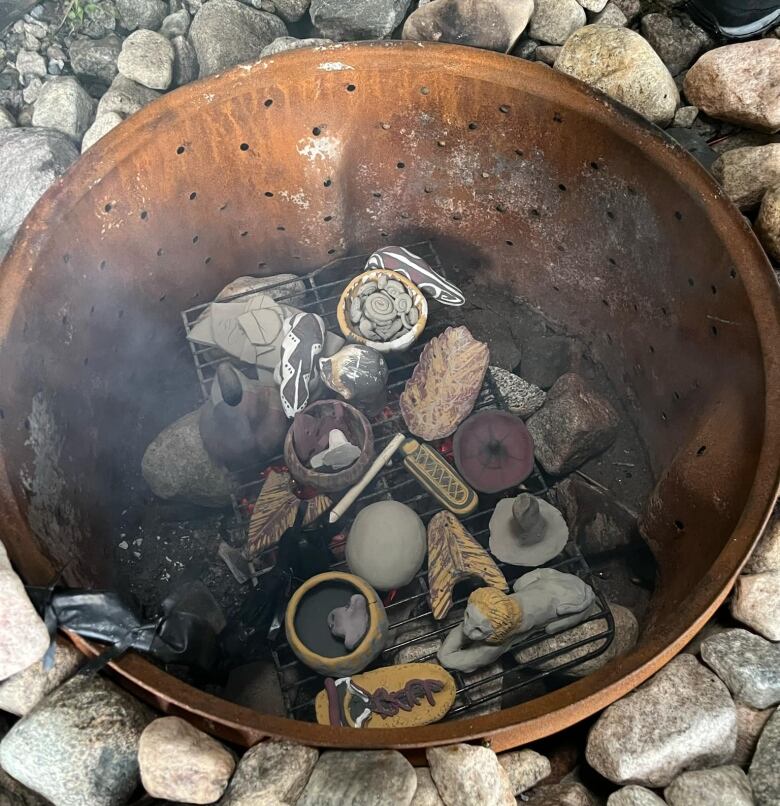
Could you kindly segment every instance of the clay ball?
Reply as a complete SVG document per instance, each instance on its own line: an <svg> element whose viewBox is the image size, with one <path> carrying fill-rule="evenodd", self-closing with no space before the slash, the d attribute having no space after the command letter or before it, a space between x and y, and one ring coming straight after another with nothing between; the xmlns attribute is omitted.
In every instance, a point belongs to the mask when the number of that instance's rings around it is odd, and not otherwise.
<svg viewBox="0 0 780 806"><path fill-rule="evenodd" d="M373 503L361 510L351 527L346 547L346 559L351 572L367 581L375 588L382 591L394 590L410 583L423 564L426 555L427 541L425 527L419 516L409 507L399 502L390 500Z"/></svg>

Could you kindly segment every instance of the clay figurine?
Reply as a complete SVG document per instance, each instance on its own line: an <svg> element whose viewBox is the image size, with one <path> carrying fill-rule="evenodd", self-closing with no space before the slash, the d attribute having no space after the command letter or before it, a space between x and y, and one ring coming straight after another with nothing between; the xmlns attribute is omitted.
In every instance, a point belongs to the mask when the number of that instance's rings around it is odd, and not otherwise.
<svg viewBox="0 0 780 806"><path fill-rule="evenodd" d="M394 590L410 583L423 564L426 553L426 531L419 515L406 505L391 499L370 504L360 511L351 526L346 547L346 560L351 571L380 591Z"/></svg>
<svg viewBox="0 0 780 806"><path fill-rule="evenodd" d="M288 426L288 421L282 409L277 389L272 381L256 381L249 378L225 360L218 368L212 385L210 400L202 408L199 423L199 429L203 444L212 459L232 470L240 470L250 466L264 464L281 453Z"/></svg>
<svg viewBox="0 0 780 806"><path fill-rule="evenodd" d="M325 689L316 696L315 707L318 723L325 725L359 728L406 728L430 724L443 718L454 704L456 693L456 684L452 676L438 665L431 663L410 663L381 668L353 676L325 680Z"/></svg>
<svg viewBox="0 0 780 806"><path fill-rule="evenodd" d="M329 434L329 447L313 456L310 463L313 469L323 468L337 471L350 466L361 456L361 448L350 443L342 431L338 429L332 429Z"/></svg>
<svg viewBox="0 0 780 806"><path fill-rule="evenodd" d="M489 350L487 345L476 340L465 326L447 328L442 334L431 339L423 350L418 362L400 397L400 406L403 417L410 431L425 440L441 439L453 433L461 422L471 413L483 383L489 362Z"/></svg>
<svg viewBox="0 0 780 806"><path fill-rule="evenodd" d="M434 515L428 525L428 579L433 619L442 620L453 606L453 590L458 583L466 579L479 578L488 586L505 591L507 584L503 574L488 553L474 538L453 514L443 511Z"/></svg>
<svg viewBox="0 0 780 806"><path fill-rule="evenodd" d="M325 324L321 317L310 313L300 313L284 321L284 336L282 341L280 369L280 396L285 413L291 418L308 404L317 370L318 357L322 351L325 339Z"/></svg>
<svg viewBox="0 0 780 806"><path fill-rule="evenodd" d="M349 604L333 609L328 615L328 626L333 636L343 639L345 648L351 652L358 645L367 632L369 623L368 608L366 598L360 594L354 594L350 599Z"/></svg>
<svg viewBox="0 0 780 806"><path fill-rule="evenodd" d="M439 662L446 668L469 673L495 661L535 630L543 629L545 633L550 634L575 626L587 618L595 598L594 590L577 576L546 568L540 568L521 576L514 584L513 593L508 595L493 587L476 589L469 597L463 622L448 634L437 655Z"/></svg>
<svg viewBox="0 0 780 806"><path fill-rule="evenodd" d="M382 354L370 347L358 344L349 344L330 357L320 359L319 366L320 377L325 385L348 401L370 401L384 395L388 374L387 364Z"/></svg>
<svg viewBox="0 0 780 806"><path fill-rule="evenodd" d="M271 470L256 501L249 525L246 552L248 559L252 559L278 542L284 532L294 524L300 501L292 489L292 480L289 473ZM330 506L331 500L323 494L306 501L306 512L303 521L304 526L312 524Z"/></svg>
<svg viewBox="0 0 780 806"><path fill-rule="evenodd" d="M425 293L445 305L454 306L462 306L465 302L465 297L459 289L433 270L425 260L403 247L388 246L379 249L370 256L365 269L382 268L389 269L405 276Z"/></svg>
<svg viewBox="0 0 780 806"><path fill-rule="evenodd" d="M491 409L478 412L465 420L456 432L453 442L453 453L456 466L467 482L479 492L494 493L516 486L526 479L533 470L534 446L532 438L525 424L518 418L506 412Z"/></svg>
<svg viewBox="0 0 780 806"><path fill-rule="evenodd" d="M549 503L528 493L523 493L513 499L507 498L499 501L490 519L490 552L500 560L513 565L536 567L544 564L561 553L568 539L569 529L561 513Z"/></svg>
<svg viewBox="0 0 780 806"><path fill-rule="evenodd" d="M462 517L475 510L478 504L478 497L440 453L427 444L418 442L416 439L406 438L399 448L399 453L404 457L403 461L406 468L432 497L452 512Z"/></svg>

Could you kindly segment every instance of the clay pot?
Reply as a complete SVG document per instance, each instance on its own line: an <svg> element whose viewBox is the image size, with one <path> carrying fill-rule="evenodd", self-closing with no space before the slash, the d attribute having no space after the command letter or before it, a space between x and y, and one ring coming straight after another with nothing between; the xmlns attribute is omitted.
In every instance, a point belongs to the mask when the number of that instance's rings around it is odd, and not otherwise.
<svg viewBox="0 0 780 806"><path fill-rule="evenodd" d="M295 421L285 437L284 452L285 461L293 478L301 484L312 486L323 492L332 492L345 489L361 478L374 459L374 442L372 429L366 417L355 408L344 402L332 400L324 400L312 403L296 416L296 419L304 414L316 418L333 418L339 413L341 422L336 427L340 428L351 443L361 448L361 454L353 464L343 470L331 472L309 468L305 463L310 457L299 456L295 443Z"/></svg>
<svg viewBox="0 0 780 806"><path fill-rule="evenodd" d="M379 595L367 582L351 574L340 572L328 572L308 579L293 595L287 607L285 618L286 636L291 649L303 664L321 674L337 678L356 674L364 669L379 656L386 644L389 628L386 614ZM328 624L328 614L335 608L347 605L354 594L362 594L366 599L369 618L368 631L353 651L347 652L342 641L331 634Z"/></svg>

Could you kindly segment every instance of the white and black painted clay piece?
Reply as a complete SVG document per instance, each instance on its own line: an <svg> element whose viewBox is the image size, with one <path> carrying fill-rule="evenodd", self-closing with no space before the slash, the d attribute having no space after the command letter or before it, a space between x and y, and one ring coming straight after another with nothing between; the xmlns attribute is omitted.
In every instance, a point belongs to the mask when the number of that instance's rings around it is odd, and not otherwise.
<svg viewBox="0 0 780 806"><path fill-rule="evenodd" d="M489 545L491 553L501 561L512 565L534 567L542 565L560 554L568 540L569 530L561 512L547 502L528 493L523 493L514 498L506 498L498 502L489 523L490 537Z"/></svg>
<svg viewBox="0 0 780 806"><path fill-rule="evenodd" d="M285 413L291 418L308 404L310 398L312 385L317 372L317 362L325 341L325 329L323 320L318 315L307 313L299 313L284 321L284 335L281 347L281 371L280 396Z"/></svg>
<svg viewBox="0 0 780 806"><path fill-rule="evenodd" d="M596 598L593 589L577 576L546 568L539 568L520 577L514 584L512 593L508 595L494 587L478 588L469 597L463 621L448 634L437 654L439 662L446 668L470 673L497 660L531 632L542 629L549 635L577 625L590 616Z"/></svg>
<svg viewBox="0 0 780 806"><path fill-rule="evenodd" d="M360 594L352 595L348 604L334 609L328 615L328 626L332 635L337 638L342 639L347 650L352 651L360 642L366 634L369 624L368 605L365 597Z"/></svg>
<svg viewBox="0 0 780 806"><path fill-rule="evenodd" d="M465 302L465 297L459 289L433 270L425 260L403 247L388 246L380 248L370 256L366 266L366 270L380 268L391 270L404 275L424 292L445 305L454 306L462 306Z"/></svg>
<svg viewBox="0 0 780 806"><path fill-rule="evenodd" d="M329 443L326 449L312 456L310 464L313 469L321 469L337 471L347 468L355 462L362 454L361 448L352 444L340 429L332 429L329 434Z"/></svg>
<svg viewBox="0 0 780 806"><path fill-rule="evenodd" d="M332 356L320 359L319 368L321 379L326 386L348 401L360 401L373 399L384 393L388 376L388 366L382 354L370 347L358 344L347 344Z"/></svg>

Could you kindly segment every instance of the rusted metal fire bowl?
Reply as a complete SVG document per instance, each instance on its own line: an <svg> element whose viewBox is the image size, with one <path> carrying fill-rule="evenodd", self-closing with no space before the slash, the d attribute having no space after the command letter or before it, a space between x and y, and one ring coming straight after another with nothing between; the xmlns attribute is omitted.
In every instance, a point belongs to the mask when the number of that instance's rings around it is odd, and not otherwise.
<svg viewBox="0 0 780 806"><path fill-rule="evenodd" d="M677 653L722 601L765 522L777 491L779 431L778 290L770 268L751 231L703 169L658 130L582 85L543 66L484 51L416 43L373 43L293 51L186 86L148 106L97 143L34 208L3 265L0 280L0 530L26 580L44 584L63 566L67 582L114 585L108 536L139 477L141 453L157 432L198 403L198 387L183 340L179 311L212 297L241 273L307 272L337 257L432 238L446 266L531 303L590 344L595 359L602 362L647 450L657 483L642 520L660 567L650 620L634 650L584 679L518 707L411 730L353 731L260 715L185 685L134 654L113 665L124 684L168 712L183 714L214 732L245 744L271 734L316 745L407 748L487 737L498 750L552 733L602 708L640 683Z"/></svg>

